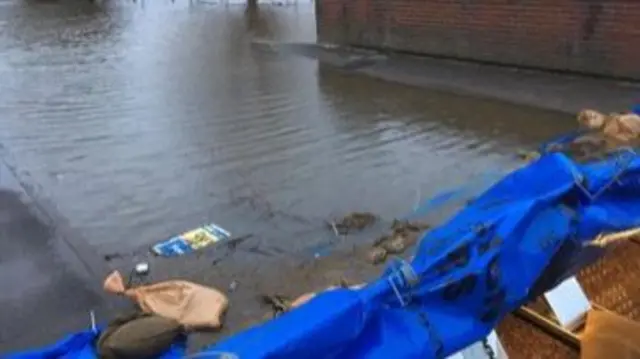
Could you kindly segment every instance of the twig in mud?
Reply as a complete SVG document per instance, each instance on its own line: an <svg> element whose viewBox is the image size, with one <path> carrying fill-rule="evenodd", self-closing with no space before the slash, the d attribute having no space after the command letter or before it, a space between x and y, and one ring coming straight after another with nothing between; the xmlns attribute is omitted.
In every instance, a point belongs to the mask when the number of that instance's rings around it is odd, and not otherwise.
<svg viewBox="0 0 640 359"><path fill-rule="evenodd" d="M236 249L237 245L253 237L253 234L249 234L245 235L236 237L230 239L226 244L229 249L234 250Z"/></svg>
<svg viewBox="0 0 640 359"><path fill-rule="evenodd" d="M217 257L212 260L212 267L218 264L233 254L236 250L238 245L248 239L252 238L255 235L250 233L245 235L232 238L226 243L225 243L227 250L225 253Z"/></svg>
<svg viewBox="0 0 640 359"><path fill-rule="evenodd" d="M272 253L270 253L265 250L260 248L259 245L256 245L256 246L249 248L246 249L246 251L250 253L259 254L264 256L271 257L272 255Z"/></svg>
<svg viewBox="0 0 640 359"><path fill-rule="evenodd" d="M128 253L124 253L116 252L110 253L103 255L103 259L108 262L114 260L119 259L123 259L129 257L142 256L147 250L145 246L143 250L142 248L135 249Z"/></svg>
<svg viewBox="0 0 640 359"><path fill-rule="evenodd" d="M291 301L283 296L277 295L263 295L265 294L259 296L260 301L264 304L271 306L273 312L273 316L276 317L281 314L287 311L291 308Z"/></svg>
<svg viewBox="0 0 640 359"><path fill-rule="evenodd" d="M352 230L357 230L359 231L371 225L377 220L377 216L371 213L367 212L351 212L342 218L338 221L331 220L331 222L325 221L328 226L332 228L337 237L348 234Z"/></svg>

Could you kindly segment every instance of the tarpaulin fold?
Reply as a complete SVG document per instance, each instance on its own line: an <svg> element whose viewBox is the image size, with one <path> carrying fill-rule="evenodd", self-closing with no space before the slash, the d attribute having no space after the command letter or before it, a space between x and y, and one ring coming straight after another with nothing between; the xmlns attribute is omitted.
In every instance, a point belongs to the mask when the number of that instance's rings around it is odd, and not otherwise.
<svg viewBox="0 0 640 359"><path fill-rule="evenodd" d="M412 262L404 267L391 267L378 279L359 290L339 289L320 294L304 305L275 319L230 337L204 350L229 353L243 359L293 358L443 358L485 337L502 317L528 300L541 277L554 261L552 280L545 282L548 287L579 268L582 263L575 263L586 243L601 234L640 226L640 158L633 153L619 154L600 162L580 164L560 153L549 153L506 176L444 224L423 235ZM413 284L400 273L411 272L418 280ZM566 261L556 259L559 254L567 257Z"/></svg>

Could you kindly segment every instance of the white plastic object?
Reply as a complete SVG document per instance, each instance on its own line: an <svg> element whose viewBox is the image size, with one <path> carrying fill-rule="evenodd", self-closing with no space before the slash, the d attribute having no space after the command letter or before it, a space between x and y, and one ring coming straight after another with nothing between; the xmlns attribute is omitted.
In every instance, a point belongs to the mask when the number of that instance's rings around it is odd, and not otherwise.
<svg viewBox="0 0 640 359"><path fill-rule="evenodd" d="M139 275L145 275L149 273L149 264L146 262L142 262L135 265L135 273Z"/></svg>
<svg viewBox="0 0 640 359"><path fill-rule="evenodd" d="M575 277L571 277L543 295L562 327L572 330L579 324L582 319L591 308L591 305L581 286Z"/></svg>

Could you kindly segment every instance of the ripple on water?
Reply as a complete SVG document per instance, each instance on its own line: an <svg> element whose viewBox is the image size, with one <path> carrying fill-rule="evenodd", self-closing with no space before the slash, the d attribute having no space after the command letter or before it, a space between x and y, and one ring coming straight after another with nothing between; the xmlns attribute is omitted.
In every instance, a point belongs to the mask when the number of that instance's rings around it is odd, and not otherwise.
<svg viewBox="0 0 640 359"><path fill-rule="evenodd" d="M452 96L373 80L328 69L305 57L277 56L251 48L252 37L281 41L315 41L312 4L295 7L264 7L260 13L246 13L242 7L148 3L144 6L114 1L104 5L70 2L43 3L0 0L0 139L19 165L57 206L62 214L92 243L108 251L118 245L136 247L208 221L216 221L236 233L252 231L293 250L305 241L299 237L301 219L320 225L321 219L345 211L367 209L388 217L403 215L414 205L417 188L425 196L470 179L487 168L504 166L515 147L531 144L555 131L553 127L530 125L544 117L556 123L554 115L488 101Z"/></svg>

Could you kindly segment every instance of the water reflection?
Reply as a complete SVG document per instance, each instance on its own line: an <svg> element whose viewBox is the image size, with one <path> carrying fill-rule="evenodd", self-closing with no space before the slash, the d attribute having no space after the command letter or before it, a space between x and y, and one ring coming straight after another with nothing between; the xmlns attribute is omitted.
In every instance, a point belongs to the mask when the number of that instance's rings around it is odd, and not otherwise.
<svg viewBox="0 0 640 359"><path fill-rule="evenodd" d="M427 133L433 130L432 126L455 132L475 142L501 146L508 144L519 146L533 145L558 133L572 129L574 125L564 114L496 101L467 96L456 96L447 92L431 91L418 91L410 86L384 83L378 80L364 77L351 72L339 70L330 66L320 66L319 71L319 84L324 97L329 104L329 108L338 108L359 113L367 112L369 116L340 117L349 119L344 128L369 124L377 124L383 121L398 121L410 125L422 125ZM383 87L389 94L378 90Z"/></svg>
<svg viewBox="0 0 640 359"><path fill-rule="evenodd" d="M90 242L109 252L117 245L139 246L212 220L237 233L252 232L290 249L317 239L317 230L326 216L355 209L372 210L388 217L403 214L413 204L417 187L426 195L452 183L465 181L490 167L504 166L516 146L532 143L552 133L561 119L548 113L390 84L318 66L316 61L296 56L279 56L255 49L251 41L257 38L279 41L316 41L312 4L287 7L214 6L196 2L106 2L102 5L68 2L41 3L0 0L0 136L1 143L14 157L25 179L39 184L43 192Z"/></svg>

